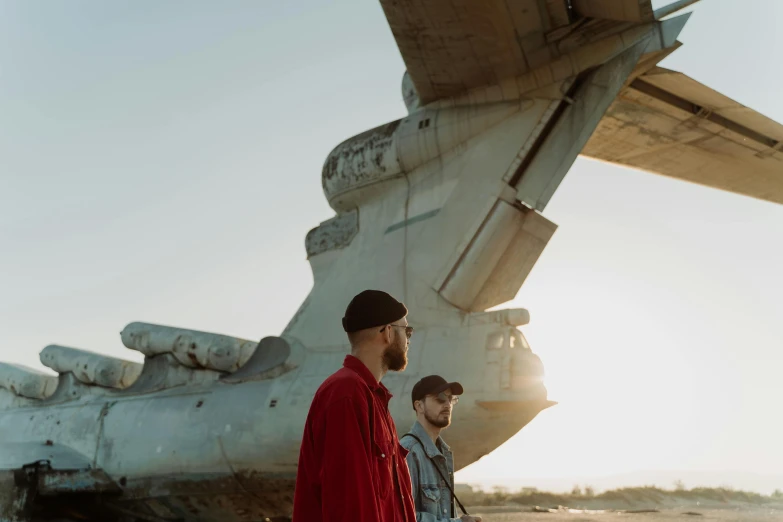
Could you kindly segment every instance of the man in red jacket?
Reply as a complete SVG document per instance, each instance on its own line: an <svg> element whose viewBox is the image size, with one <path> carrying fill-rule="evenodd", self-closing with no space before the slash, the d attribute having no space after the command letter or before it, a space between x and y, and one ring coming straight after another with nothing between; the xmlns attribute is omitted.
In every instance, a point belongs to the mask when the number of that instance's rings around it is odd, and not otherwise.
<svg viewBox="0 0 783 522"><path fill-rule="evenodd" d="M327 379L316 392L307 417L300 452L293 510L293 522L415 522L416 518L406 457L408 452L398 442L396 427L388 409L391 393L380 381L387 371L402 371L406 367L408 345L413 329L406 323L407 308L388 294L377 290L367 290L357 295L348 306L342 321L352 348L351 354L346 356L343 367Z"/></svg>

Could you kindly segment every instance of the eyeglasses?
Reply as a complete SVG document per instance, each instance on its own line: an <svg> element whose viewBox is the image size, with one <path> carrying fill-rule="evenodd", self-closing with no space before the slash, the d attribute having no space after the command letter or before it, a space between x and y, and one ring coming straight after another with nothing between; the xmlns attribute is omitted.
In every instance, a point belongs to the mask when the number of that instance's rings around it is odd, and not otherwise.
<svg viewBox="0 0 783 522"><path fill-rule="evenodd" d="M432 396L439 404L445 404L449 403L453 406L457 404L459 400L459 396L453 395L450 396L445 394L445 391L440 393Z"/></svg>
<svg viewBox="0 0 783 522"><path fill-rule="evenodd" d="M410 326L400 325L391 324L387 326L402 328L406 329L405 330L405 334L408 339L410 339L413 333L414 329L414 328Z"/></svg>

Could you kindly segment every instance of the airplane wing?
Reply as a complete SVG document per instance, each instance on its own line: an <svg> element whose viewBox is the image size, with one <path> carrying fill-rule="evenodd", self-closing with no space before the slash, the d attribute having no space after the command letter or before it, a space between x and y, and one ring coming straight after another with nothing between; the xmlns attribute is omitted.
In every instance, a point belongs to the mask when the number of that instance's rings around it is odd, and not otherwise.
<svg viewBox="0 0 783 522"><path fill-rule="evenodd" d="M585 156L676 178L777 203L783 204L783 125L776 122L724 96L681 73L657 67L635 80L623 90L611 106L582 152Z"/></svg>
<svg viewBox="0 0 783 522"><path fill-rule="evenodd" d="M383 9L412 81L423 104L456 95L472 88L498 83L505 78L521 75L556 58L559 50L547 40L547 34L557 28L566 26L581 18L599 18L624 22L646 22L654 19L650 0L380 0Z"/></svg>
<svg viewBox="0 0 783 522"><path fill-rule="evenodd" d="M783 126L757 113L679 73L655 67L636 79L618 96L582 152L586 156L783 204ZM557 41L564 33L578 35L567 44L579 46L592 31L615 30L634 23L652 22L657 18L649 0L380 0L411 80L423 105L479 87L498 84L507 78L521 75L558 59L561 50Z"/></svg>
<svg viewBox="0 0 783 522"><path fill-rule="evenodd" d="M650 0L572 0L572 6L580 15L585 17L630 22L646 22L655 20L654 12Z"/></svg>

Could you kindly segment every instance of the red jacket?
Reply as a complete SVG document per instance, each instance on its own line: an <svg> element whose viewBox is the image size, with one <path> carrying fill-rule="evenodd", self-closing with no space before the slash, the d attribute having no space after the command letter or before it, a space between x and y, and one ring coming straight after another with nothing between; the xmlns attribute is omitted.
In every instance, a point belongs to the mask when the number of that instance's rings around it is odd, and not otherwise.
<svg viewBox="0 0 783 522"><path fill-rule="evenodd" d="M392 396L386 387L377 382L369 370L359 359L349 355L344 360L344 367L329 377L316 392L307 417L300 452L294 499L293 522L416 522L410 478L406 460L407 451L399 443L394 422L388 410L388 403Z"/></svg>

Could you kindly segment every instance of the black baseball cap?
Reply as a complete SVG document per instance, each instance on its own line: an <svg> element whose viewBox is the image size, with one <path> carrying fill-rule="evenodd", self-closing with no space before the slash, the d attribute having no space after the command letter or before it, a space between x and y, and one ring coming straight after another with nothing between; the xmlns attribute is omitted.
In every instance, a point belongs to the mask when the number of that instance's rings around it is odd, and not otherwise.
<svg viewBox="0 0 783 522"><path fill-rule="evenodd" d="M435 395L444 391L450 388L454 395L461 395L464 391L462 385L457 382L448 382L442 377L438 375L431 375L421 379L414 385L411 396L412 400L412 406L417 400L421 400L428 395Z"/></svg>

